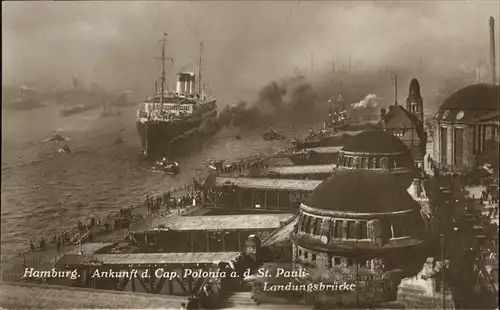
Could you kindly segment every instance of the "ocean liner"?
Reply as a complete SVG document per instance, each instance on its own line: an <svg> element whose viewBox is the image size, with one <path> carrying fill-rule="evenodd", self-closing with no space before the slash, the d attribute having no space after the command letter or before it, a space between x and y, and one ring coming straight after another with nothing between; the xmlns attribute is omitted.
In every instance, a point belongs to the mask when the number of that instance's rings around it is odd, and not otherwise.
<svg viewBox="0 0 500 310"><path fill-rule="evenodd" d="M217 110L216 100L205 96L204 91L204 86L201 77L202 69L201 71L203 43L200 43L200 51L198 79L194 73L182 72L178 73L176 87L175 91L170 91L166 85L165 70L165 60L172 60L174 59L165 57L165 51L166 33L162 40L161 58L161 76L159 80L160 84L158 88L158 82L155 82L155 94L140 104L137 113L136 125L141 141L143 152L147 159L157 159L169 155L170 151L170 143L174 138L184 134L191 130L196 128L203 122L209 118L213 118L217 117Z"/></svg>

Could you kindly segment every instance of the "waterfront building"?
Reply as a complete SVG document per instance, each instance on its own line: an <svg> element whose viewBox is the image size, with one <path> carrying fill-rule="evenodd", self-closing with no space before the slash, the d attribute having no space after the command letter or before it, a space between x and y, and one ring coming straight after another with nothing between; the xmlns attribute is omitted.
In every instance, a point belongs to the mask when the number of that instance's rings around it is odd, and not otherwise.
<svg viewBox="0 0 500 310"><path fill-rule="evenodd" d="M458 173L465 173L473 170L482 164L489 164L497 166L498 162L500 113L499 108L500 86L492 84L478 84L468 86L457 91L447 98L440 107L433 119L434 131L434 143L433 158L443 170Z"/></svg>
<svg viewBox="0 0 500 310"><path fill-rule="evenodd" d="M391 174L400 181L397 182L403 187L408 188L412 182L416 172L411 153L402 141L395 136L386 131L378 130L368 130L360 133L347 142L340 151L336 169L340 171L347 170L361 170L387 172Z"/></svg>
<svg viewBox="0 0 500 310"><path fill-rule="evenodd" d="M389 110L381 109L381 119L380 124L382 128L400 139L408 148L411 152L417 167L423 167L427 138L427 134L424 129L423 99L420 93L420 86L417 79L413 78L410 83L409 92L406 103L406 108L398 104L397 102L393 105L389 106Z"/></svg>
<svg viewBox="0 0 500 310"><path fill-rule="evenodd" d="M296 279L296 285L320 282L327 283L337 281L355 282L366 291L360 290L356 293L336 294L329 292L318 292L299 295L295 302L313 303L331 306L338 305L368 304L396 300L398 286L402 278L416 276L425 261L426 232L420 210L420 206L397 182L389 173L357 170L355 171L340 171L320 184L300 207L300 213L296 219L283 227L269 237L262 245L271 247L274 253L275 265L267 265L266 269L287 266L286 258L292 258L288 263L292 270L306 270L310 276ZM256 279L254 283L254 297L261 301L275 302L279 294L267 292L261 280ZM384 287L376 297L367 292L374 284ZM291 255L284 250L288 245L293 249ZM287 294L287 299L295 297ZM286 239L291 240L287 245Z"/></svg>

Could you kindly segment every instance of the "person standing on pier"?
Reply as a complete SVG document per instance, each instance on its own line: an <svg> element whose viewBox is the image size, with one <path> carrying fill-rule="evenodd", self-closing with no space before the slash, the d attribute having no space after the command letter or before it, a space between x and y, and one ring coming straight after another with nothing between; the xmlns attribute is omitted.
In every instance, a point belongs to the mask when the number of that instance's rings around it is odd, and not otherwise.
<svg viewBox="0 0 500 310"><path fill-rule="evenodd" d="M30 249L32 252L35 251L35 247L32 241L30 239L30 245L29 243Z"/></svg>

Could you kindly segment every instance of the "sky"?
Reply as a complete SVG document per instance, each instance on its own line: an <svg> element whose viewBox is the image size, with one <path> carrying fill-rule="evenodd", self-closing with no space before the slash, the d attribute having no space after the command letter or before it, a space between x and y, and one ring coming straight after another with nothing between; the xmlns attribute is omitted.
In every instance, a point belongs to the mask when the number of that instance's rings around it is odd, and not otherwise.
<svg viewBox="0 0 500 310"><path fill-rule="evenodd" d="M444 1L402 2L292 2L282 1L232 2L228 1L212 2L141 2L97 1L93 2L2 2L3 85L24 80L47 84L70 85L72 76L79 76L84 83L98 82L101 86L111 89L125 89L137 87L153 91L155 78L159 75L159 61L154 59L160 52L159 40L164 32L168 34L167 55L175 60L167 65L169 83L173 86L176 72L197 70L200 40L204 42L203 73L208 89L217 95L223 94L232 100L257 90L270 81L291 75L297 70L321 69L346 66L351 58L352 63L368 68L382 69L392 66L410 66L419 62L431 70L449 70L453 68L473 66L482 59L487 61L489 49L488 18L495 17L497 37L499 32L499 1L448 2Z"/></svg>

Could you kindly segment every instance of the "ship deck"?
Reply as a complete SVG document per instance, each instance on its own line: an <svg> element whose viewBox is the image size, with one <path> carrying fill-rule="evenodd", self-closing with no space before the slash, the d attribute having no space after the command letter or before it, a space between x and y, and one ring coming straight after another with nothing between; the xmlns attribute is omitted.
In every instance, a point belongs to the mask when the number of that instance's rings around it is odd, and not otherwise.
<svg viewBox="0 0 500 310"><path fill-rule="evenodd" d="M298 192L303 191L308 192L314 190L322 181L310 180L280 179L266 178L249 178L239 177L235 178L227 177L216 177L215 180L215 187L234 186L247 189L277 190L288 191L293 191Z"/></svg>

